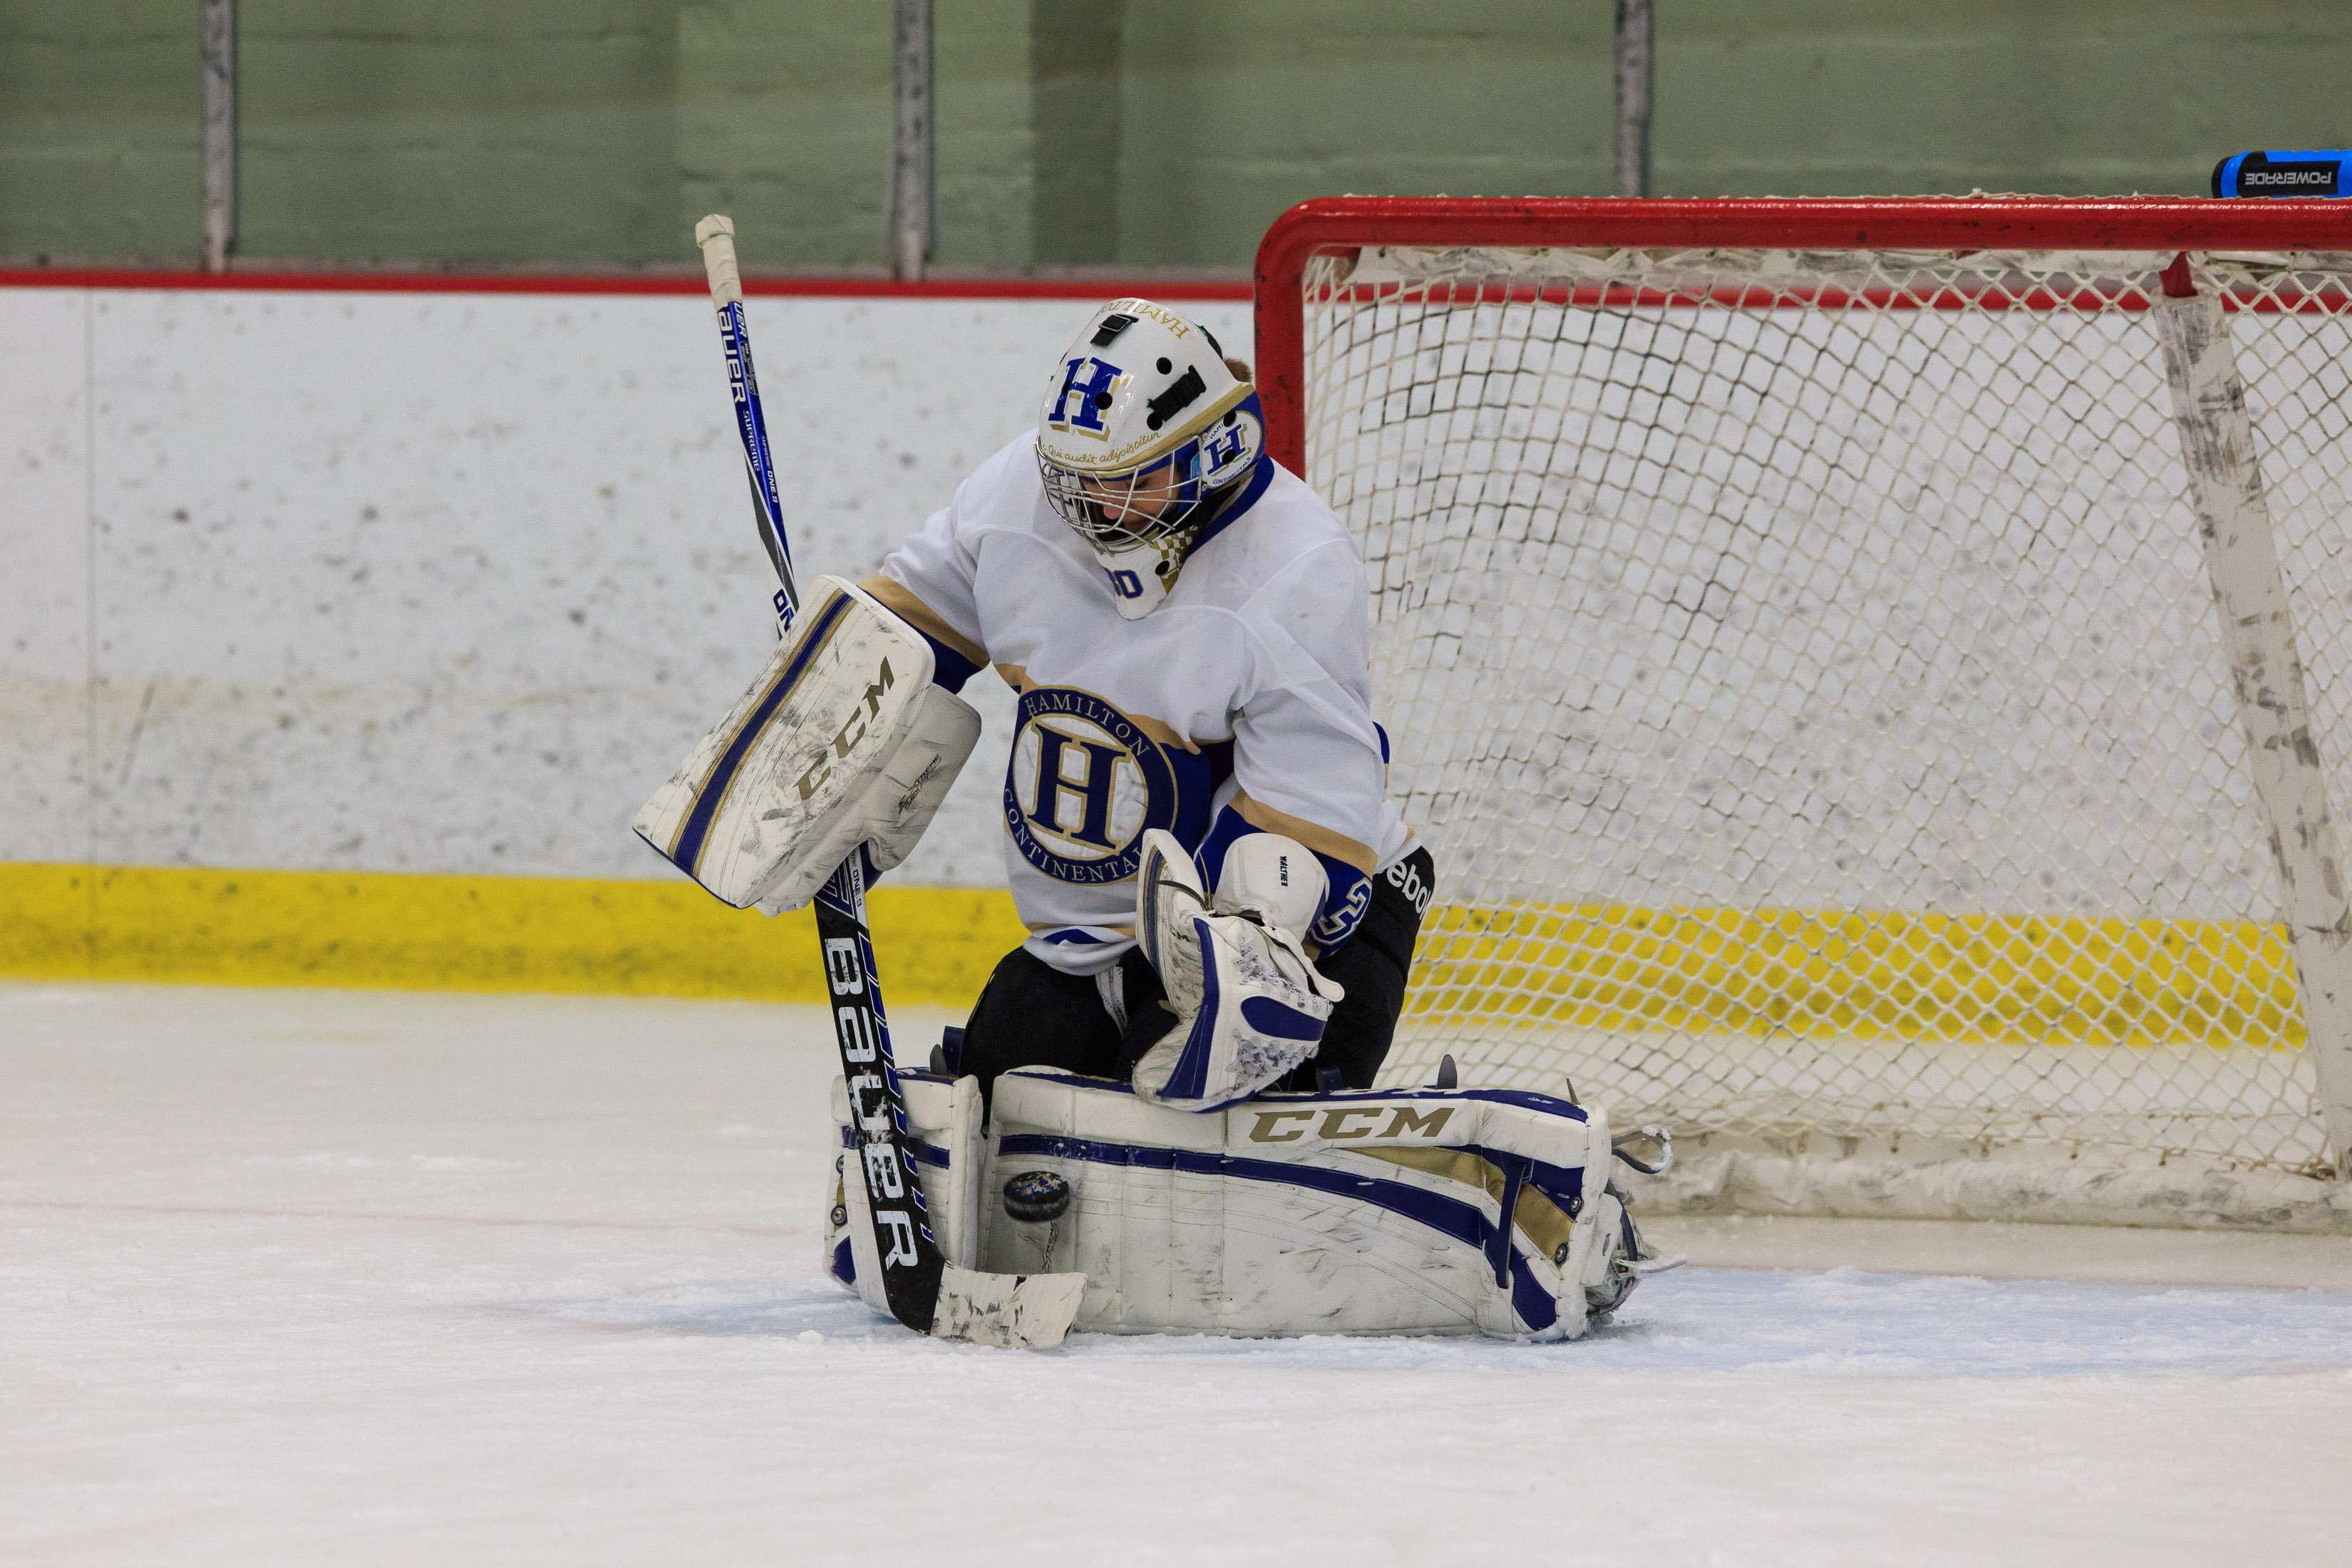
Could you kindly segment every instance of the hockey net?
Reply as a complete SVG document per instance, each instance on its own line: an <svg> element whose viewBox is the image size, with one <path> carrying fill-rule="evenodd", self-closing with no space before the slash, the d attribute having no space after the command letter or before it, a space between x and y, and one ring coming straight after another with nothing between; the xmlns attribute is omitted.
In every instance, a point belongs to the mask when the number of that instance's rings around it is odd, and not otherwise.
<svg viewBox="0 0 2352 1568"><path fill-rule="evenodd" d="M2352 676L2352 254L2124 251L2044 242L2032 248L1802 248L1742 238L1738 203L1715 203L1702 244L1378 244L1328 245L1301 258L1294 404L1306 475L1355 531L1371 582L1375 700L1394 744L1390 787L1437 862L1438 888L1384 1083L1421 1082L1451 1052L1470 1079L1576 1095L1682 1137L1693 1208L1735 1200L1744 1151L1749 1207L2263 1223L2336 1229L2347 1216L2273 851L2154 320L2167 268L2220 302L2248 409L2327 794L2341 803ZM1960 1197L1952 1171L2006 1151L2030 1162ZM1940 1170L1940 1195L1894 1196L1896 1170Z"/></svg>

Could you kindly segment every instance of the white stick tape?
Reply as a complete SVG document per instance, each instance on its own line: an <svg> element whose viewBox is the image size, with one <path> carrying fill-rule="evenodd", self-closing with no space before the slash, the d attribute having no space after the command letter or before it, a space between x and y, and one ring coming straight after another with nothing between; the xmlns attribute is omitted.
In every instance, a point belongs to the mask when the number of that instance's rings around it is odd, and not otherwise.
<svg viewBox="0 0 2352 1568"><path fill-rule="evenodd" d="M733 238L734 229L730 217L715 214L704 217L696 225L695 238L703 254L710 291L716 307L722 308L730 302L741 302L743 296Z"/></svg>

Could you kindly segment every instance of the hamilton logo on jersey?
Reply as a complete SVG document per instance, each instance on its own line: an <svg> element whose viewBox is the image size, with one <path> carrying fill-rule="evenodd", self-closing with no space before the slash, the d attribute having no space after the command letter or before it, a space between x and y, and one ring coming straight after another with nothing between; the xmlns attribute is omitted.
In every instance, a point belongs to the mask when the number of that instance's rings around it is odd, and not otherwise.
<svg viewBox="0 0 2352 1568"><path fill-rule="evenodd" d="M1177 814L1177 780L1168 756L1134 720L1096 695L1077 689L1038 686L1021 697L1003 800L1006 828L1024 858L1040 871L1061 881L1097 884L1132 878L1140 858L1139 838L1148 828L1171 828Z"/></svg>

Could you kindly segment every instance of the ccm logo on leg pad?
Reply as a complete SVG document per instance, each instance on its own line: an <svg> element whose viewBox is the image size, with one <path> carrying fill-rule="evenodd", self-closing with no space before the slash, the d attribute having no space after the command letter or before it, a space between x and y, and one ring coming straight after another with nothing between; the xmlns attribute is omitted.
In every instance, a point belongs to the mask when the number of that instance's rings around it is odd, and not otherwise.
<svg viewBox="0 0 2352 1568"><path fill-rule="evenodd" d="M1419 1138L1438 1142L1455 1107L1444 1106L1424 1111L1413 1106L1370 1104L1255 1112L1247 1138L1254 1143L1276 1143L1298 1141L1310 1136L1330 1142ZM1385 1128L1380 1124L1383 1115L1389 1119Z"/></svg>

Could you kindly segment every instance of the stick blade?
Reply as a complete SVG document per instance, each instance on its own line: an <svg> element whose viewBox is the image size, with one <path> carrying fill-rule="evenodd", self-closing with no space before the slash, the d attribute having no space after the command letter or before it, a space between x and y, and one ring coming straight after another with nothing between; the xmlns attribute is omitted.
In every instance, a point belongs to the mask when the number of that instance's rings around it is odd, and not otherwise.
<svg viewBox="0 0 2352 1568"><path fill-rule="evenodd" d="M950 1265L943 1271L931 1332L937 1338L999 1347L1045 1349L1059 1345L1073 1326L1087 1278L1082 1273L1017 1275L977 1272Z"/></svg>

